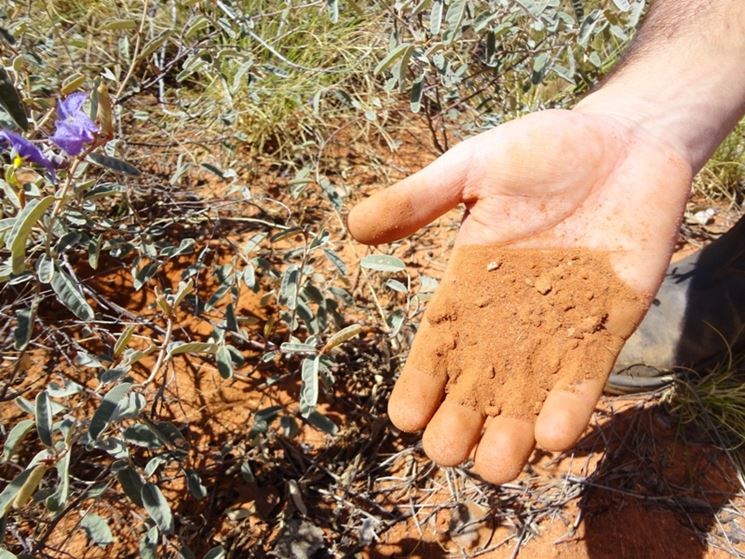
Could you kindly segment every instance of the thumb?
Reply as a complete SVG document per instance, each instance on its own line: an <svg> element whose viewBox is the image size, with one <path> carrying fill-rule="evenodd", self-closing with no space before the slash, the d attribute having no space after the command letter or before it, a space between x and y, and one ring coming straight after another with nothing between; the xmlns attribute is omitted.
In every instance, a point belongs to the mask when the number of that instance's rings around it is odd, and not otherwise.
<svg viewBox="0 0 745 559"><path fill-rule="evenodd" d="M459 144L447 152L425 168L386 189L376 193L353 207L348 216L347 223L351 235L359 242L371 245L391 242L407 236L441 216L461 202L471 154L468 141Z"/></svg>

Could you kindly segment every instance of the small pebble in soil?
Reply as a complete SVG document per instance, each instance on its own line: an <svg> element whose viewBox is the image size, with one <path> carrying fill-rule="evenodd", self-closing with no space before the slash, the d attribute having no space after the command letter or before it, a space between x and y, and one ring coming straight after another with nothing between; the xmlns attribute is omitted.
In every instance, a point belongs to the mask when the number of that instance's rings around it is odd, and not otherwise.
<svg viewBox="0 0 745 559"><path fill-rule="evenodd" d="M538 278L535 282L534 286L537 291L542 295L546 295L551 291L552 287L550 279L544 276Z"/></svg>

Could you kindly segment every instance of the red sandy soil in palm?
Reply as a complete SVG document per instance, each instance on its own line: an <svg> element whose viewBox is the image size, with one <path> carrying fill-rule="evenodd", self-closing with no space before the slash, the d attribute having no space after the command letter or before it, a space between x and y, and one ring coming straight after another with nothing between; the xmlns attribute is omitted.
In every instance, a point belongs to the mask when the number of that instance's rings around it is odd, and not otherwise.
<svg viewBox="0 0 745 559"><path fill-rule="evenodd" d="M511 250L489 245L468 245L455 248L444 278L425 315L426 323L419 334L405 367L447 378L447 396L485 415L534 419L549 390L556 385L569 386L607 374L625 340L641 318L644 308L639 297L616 276L605 253L583 249L541 250Z"/></svg>

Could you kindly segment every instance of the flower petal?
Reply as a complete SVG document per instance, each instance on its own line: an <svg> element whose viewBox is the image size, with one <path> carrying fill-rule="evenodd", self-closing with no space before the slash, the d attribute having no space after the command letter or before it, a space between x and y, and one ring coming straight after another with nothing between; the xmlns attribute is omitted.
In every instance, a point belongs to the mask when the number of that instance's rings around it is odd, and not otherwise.
<svg viewBox="0 0 745 559"><path fill-rule="evenodd" d="M81 112L82 106L89 96L83 92L77 92L69 95L63 100L58 101L57 108L57 112L60 119L64 119L75 116L76 114Z"/></svg>
<svg viewBox="0 0 745 559"><path fill-rule="evenodd" d="M1 130L0 137L5 141L2 143L8 143L15 152L21 157L26 160L46 168L48 171L53 172L53 165L34 144L25 138L13 132L6 130Z"/></svg>

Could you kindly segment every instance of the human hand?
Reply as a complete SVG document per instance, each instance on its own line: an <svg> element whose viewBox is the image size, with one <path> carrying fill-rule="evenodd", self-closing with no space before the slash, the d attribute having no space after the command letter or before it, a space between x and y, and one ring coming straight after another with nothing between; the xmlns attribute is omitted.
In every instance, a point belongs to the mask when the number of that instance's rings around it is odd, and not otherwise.
<svg viewBox="0 0 745 559"><path fill-rule="evenodd" d="M553 451L570 449L586 427L617 354L642 317L660 283L672 254L693 171L681 151L652 134L591 106L585 111L545 111L524 117L462 142L423 170L359 203L350 213L348 222L351 235L365 244L386 243L409 235L462 202L467 206L449 266L425 316L407 362L391 396L388 410L392 422L404 432L423 430L424 452L441 465L461 464L474 450L475 470L493 484L507 482L519 474L535 444Z"/></svg>

